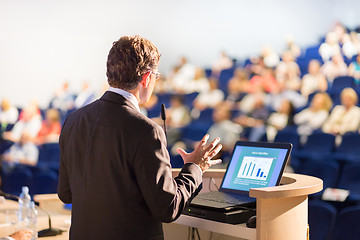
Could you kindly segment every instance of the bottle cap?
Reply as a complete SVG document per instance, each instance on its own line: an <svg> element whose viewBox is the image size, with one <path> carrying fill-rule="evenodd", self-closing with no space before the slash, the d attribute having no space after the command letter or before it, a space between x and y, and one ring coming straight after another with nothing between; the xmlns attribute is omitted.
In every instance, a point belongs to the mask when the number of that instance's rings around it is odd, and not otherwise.
<svg viewBox="0 0 360 240"><path fill-rule="evenodd" d="M26 194L30 193L29 192L29 188L27 186L23 186L22 188L22 192Z"/></svg>

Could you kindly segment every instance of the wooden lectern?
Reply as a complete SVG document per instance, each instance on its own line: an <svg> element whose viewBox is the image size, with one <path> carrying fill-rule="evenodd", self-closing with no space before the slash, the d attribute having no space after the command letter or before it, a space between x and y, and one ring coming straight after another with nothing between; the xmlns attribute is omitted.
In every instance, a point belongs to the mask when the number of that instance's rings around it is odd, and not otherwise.
<svg viewBox="0 0 360 240"><path fill-rule="evenodd" d="M308 212L308 195L321 191L323 187L323 183L321 179L309 176L297 174L284 173L280 185L281 186L251 189L249 195L257 199L257 225L256 229L247 228L244 224L233 225L182 215L175 223L231 236L243 239L272 240L289 240L301 240L307 240ZM225 170L210 169L212 170L204 173L204 182L208 182L208 178L215 178L220 179L223 177ZM176 170L174 169L173 174L176 175Z"/></svg>

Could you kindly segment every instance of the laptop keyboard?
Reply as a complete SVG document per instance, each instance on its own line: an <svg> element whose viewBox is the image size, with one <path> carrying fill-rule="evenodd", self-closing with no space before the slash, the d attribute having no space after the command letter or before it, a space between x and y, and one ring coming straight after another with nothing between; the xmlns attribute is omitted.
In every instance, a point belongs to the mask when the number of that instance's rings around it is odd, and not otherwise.
<svg viewBox="0 0 360 240"><path fill-rule="evenodd" d="M240 204L248 201L252 199L254 199L245 195L241 195L237 194L236 195L223 193L219 192L212 192L213 193L212 195L211 192L203 195L198 195L197 198L208 200L221 203Z"/></svg>

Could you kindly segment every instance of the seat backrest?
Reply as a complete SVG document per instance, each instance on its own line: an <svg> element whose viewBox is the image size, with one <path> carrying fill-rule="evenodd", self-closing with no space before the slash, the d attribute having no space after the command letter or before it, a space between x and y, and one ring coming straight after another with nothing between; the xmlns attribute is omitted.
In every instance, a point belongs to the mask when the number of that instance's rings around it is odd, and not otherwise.
<svg viewBox="0 0 360 240"><path fill-rule="evenodd" d="M343 153L351 154L360 156L360 134L356 133L347 133L342 136L342 141L340 145L335 149L336 152Z"/></svg>
<svg viewBox="0 0 360 240"><path fill-rule="evenodd" d="M360 206L352 206L354 207L349 207L342 210L340 212L338 216L336 224L334 233L333 240L340 240L344 239L349 240L358 240L360 235Z"/></svg>
<svg viewBox="0 0 360 240"><path fill-rule="evenodd" d="M308 210L308 220L309 226L310 236L312 240L325 240L330 239L336 219L337 215L337 211L335 207L330 204L329 203L317 200L309 201Z"/></svg>
<svg viewBox="0 0 360 240"><path fill-rule="evenodd" d="M331 188L336 187L337 179L338 179L339 171L340 168L338 163L334 161L330 162L323 161L319 162L315 161L313 162L308 162L302 165L300 168L299 172L303 174L312 176L317 177L323 180L323 187L324 191L326 188L333 187Z"/></svg>
<svg viewBox="0 0 360 240"><path fill-rule="evenodd" d="M309 136L306 142L302 148L303 149L309 151L317 151L323 153L328 153L334 151L335 147L335 136L333 135L321 132L315 132Z"/></svg>
<svg viewBox="0 0 360 240"><path fill-rule="evenodd" d="M40 194L57 193L58 175L55 171L49 170L45 170L47 171L38 171L33 178L30 185L30 189L32 190L32 195L36 194Z"/></svg>
<svg viewBox="0 0 360 240"><path fill-rule="evenodd" d="M292 144L293 146L293 150L297 150L299 148L300 144L300 136L295 132L297 131L288 131L284 130L282 131L278 131L277 135L275 137L274 141L277 142L288 142Z"/></svg>
<svg viewBox="0 0 360 240"><path fill-rule="evenodd" d="M23 186L30 186L32 177L33 177L32 171L24 166L20 166L15 167L12 171L8 172L3 172L2 177L2 189L5 193L12 194L18 196L21 192Z"/></svg>
<svg viewBox="0 0 360 240"><path fill-rule="evenodd" d="M339 183L338 184L338 188L350 190L352 192L350 193L355 193L360 194L360 163L352 163L350 164L346 164L343 169L340 175Z"/></svg>

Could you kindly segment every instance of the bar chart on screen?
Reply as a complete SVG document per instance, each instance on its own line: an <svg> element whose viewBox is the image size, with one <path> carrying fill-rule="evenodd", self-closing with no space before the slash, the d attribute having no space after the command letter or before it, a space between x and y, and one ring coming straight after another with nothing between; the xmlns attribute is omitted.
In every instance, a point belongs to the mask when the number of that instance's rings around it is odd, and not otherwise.
<svg viewBox="0 0 360 240"><path fill-rule="evenodd" d="M237 177L242 178L254 179L259 180L266 180L270 170L272 162L273 162L274 158L257 157L249 156L245 156L240 167Z"/></svg>

